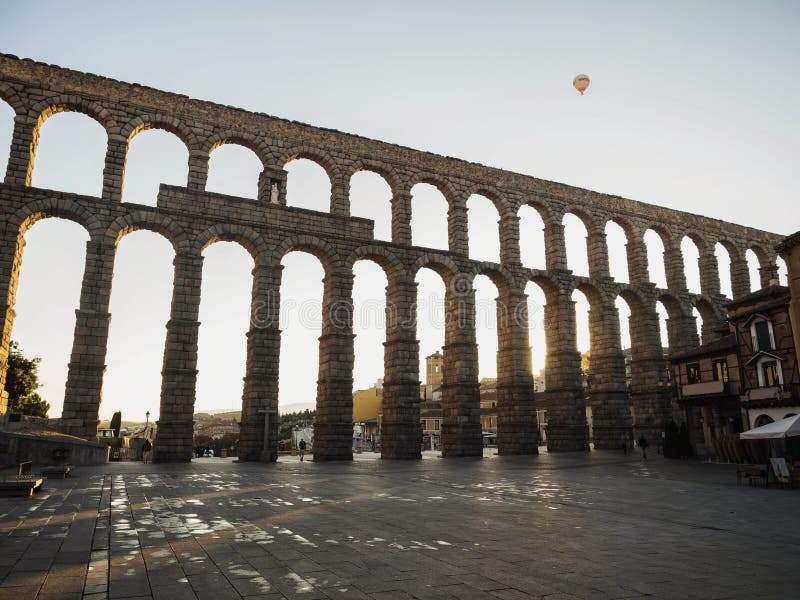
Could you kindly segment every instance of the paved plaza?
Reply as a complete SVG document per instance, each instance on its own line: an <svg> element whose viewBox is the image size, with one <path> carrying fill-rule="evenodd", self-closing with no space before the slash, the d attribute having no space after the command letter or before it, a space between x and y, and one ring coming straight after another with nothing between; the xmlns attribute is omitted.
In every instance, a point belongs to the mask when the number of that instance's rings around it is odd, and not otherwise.
<svg viewBox="0 0 800 600"><path fill-rule="evenodd" d="M509 600L528 598L797 598L800 587L800 491L737 487L734 467L605 452L527 457L486 456L483 460L442 459L429 454L420 462L381 461L363 454L352 463L302 463L290 456L271 466L211 458L178 465L123 463L78 468L74 479L46 481L46 488L32 499L0 499L0 599L148 598L172 600L240 598L442 598Z"/></svg>

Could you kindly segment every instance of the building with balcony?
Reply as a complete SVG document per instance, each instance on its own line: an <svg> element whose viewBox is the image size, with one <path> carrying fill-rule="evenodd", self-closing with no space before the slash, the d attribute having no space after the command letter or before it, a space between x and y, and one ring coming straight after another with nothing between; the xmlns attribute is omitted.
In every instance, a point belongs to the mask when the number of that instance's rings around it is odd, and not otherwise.
<svg viewBox="0 0 800 600"><path fill-rule="evenodd" d="M727 304L727 327L719 339L682 353L673 354L670 359L679 405L684 414L695 452L698 456L719 460L739 461L743 452L738 436L741 432L800 412L800 375L789 310L791 299L788 287L771 285Z"/></svg>

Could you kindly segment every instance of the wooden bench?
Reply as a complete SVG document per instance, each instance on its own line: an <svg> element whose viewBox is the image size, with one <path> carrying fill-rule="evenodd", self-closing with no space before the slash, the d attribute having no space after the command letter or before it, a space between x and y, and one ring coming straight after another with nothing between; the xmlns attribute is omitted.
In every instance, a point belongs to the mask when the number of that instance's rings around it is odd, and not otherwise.
<svg viewBox="0 0 800 600"><path fill-rule="evenodd" d="M49 478L53 478L57 477L62 478L67 478L70 474L72 470L72 465L52 465L50 466L46 466L41 468L40 473L41 475Z"/></svg>
<svg viewBox="0 0 800 600"><path fill-rule="evenodd" d="M43 478L33 475L32 470L32 462L28 461L19 463L16 478L0 482L0 496L4 497L15 496L31 497L36 490L40 489L43 483Z"/></svg>

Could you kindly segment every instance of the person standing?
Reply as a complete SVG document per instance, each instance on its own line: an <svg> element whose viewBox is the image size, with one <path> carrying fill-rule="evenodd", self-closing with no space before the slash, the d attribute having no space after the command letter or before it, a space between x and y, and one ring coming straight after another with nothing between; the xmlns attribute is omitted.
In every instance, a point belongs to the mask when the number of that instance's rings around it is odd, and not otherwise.
<svg viewBox="0 0 800 600"><path fill-rule="evenodd" d="M302 462L304 461L304 457L306 450L306 443L304 439L301 439L298 444L300 460Z"/></svg>
<svg viewBox="0 0 800 600"><path fill-rule="evenodd" d="M150 453L152 449L152 445L146 437L142 446L142 459L144 464L149 463Z"/></svg>
<svg viewBox="0 0 800 600"><path fill-rule="evenodd" d="M625 435L623 435L621 439L621 443L624 455L627 455L627 449L628 443Z"/></svg>
<svg viewBox="0 0 800 600"><path fill-rule="evenodd" d="M647 448L649 444L647 440L643 434L639 437L638 444L639 446L642 450L642 455L643 459L647 459L646 452L646 448Z"/></svg>

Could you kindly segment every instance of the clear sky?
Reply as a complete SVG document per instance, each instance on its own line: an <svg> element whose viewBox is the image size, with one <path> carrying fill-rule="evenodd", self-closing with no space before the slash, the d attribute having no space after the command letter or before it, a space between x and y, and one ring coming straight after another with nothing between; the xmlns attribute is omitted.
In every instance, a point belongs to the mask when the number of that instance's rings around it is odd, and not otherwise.
<svg viewBox="0 0 800 600"><path fill-rule="evenodd" d="M401 2L205 2L27 2L0 2L0 51L379 139L786 234L800 228L794 178L800 146L797 104L800 8L796 2ZM116 266L111 305L112 319L101 417L121 408L126 418L142 419L145 410L158 414L161 361L172 286L172 247L155 233L137 232L121 240ZM81 226L53 219L38 223L28 232L13 336L28 354L42 356L43 395L53 406L51 417L60 414L87 237ZM253 260L235 244L216 244L205 251L197 410L240 406ZM313 402L322 268L311 256L295 253L284 258L280 403ZM105 144L103 129L85 117L63 113L44 123L34 175L34 185L98 195ZM131 141L124 199L153 205L159 182L185 184L187 152L175 138L152 130ZM382 375L382 307L385 277L376 264L358 263L356 271L356 388L367 387ZM209 189L245 196L254 194L259 165L253 156L235 147L222 147L212 155ZM442 283L424 270L419 276L421 356L432 353L443 342ZM352 181L353 214L376 217L376 236L387 237L389 192L377 176L362 173ZM445 236L442 199L424 185L414 189L414 241L437 247ZM329 182L314 164L289 163L289 203L326 210ZM495 375L496 334L492 326L494 287L482 277L478 280L480 376ZM497 254L496 215L485 199L470 200L470 235L473 255L490 259ZM543 259L539 224L533 211L522 218L523 258L534 267ZM530 285L534 369L543 366L544 348L540 291ZM568 257L577 273L585 269L584 233L567 222ZM613 275L625 278L624 235L608 230ZM12 126L12 111L0 101L0 169L4 169ZM579 348L588 348L584 300L578 297ZM664 277L657 244L648 243L652 278ZM692 249L684 245L690 289L698 285ZM570 84L583 71L593 80L582 98ZM720 252L723 291L729 288L724 253Z"/></svg>

